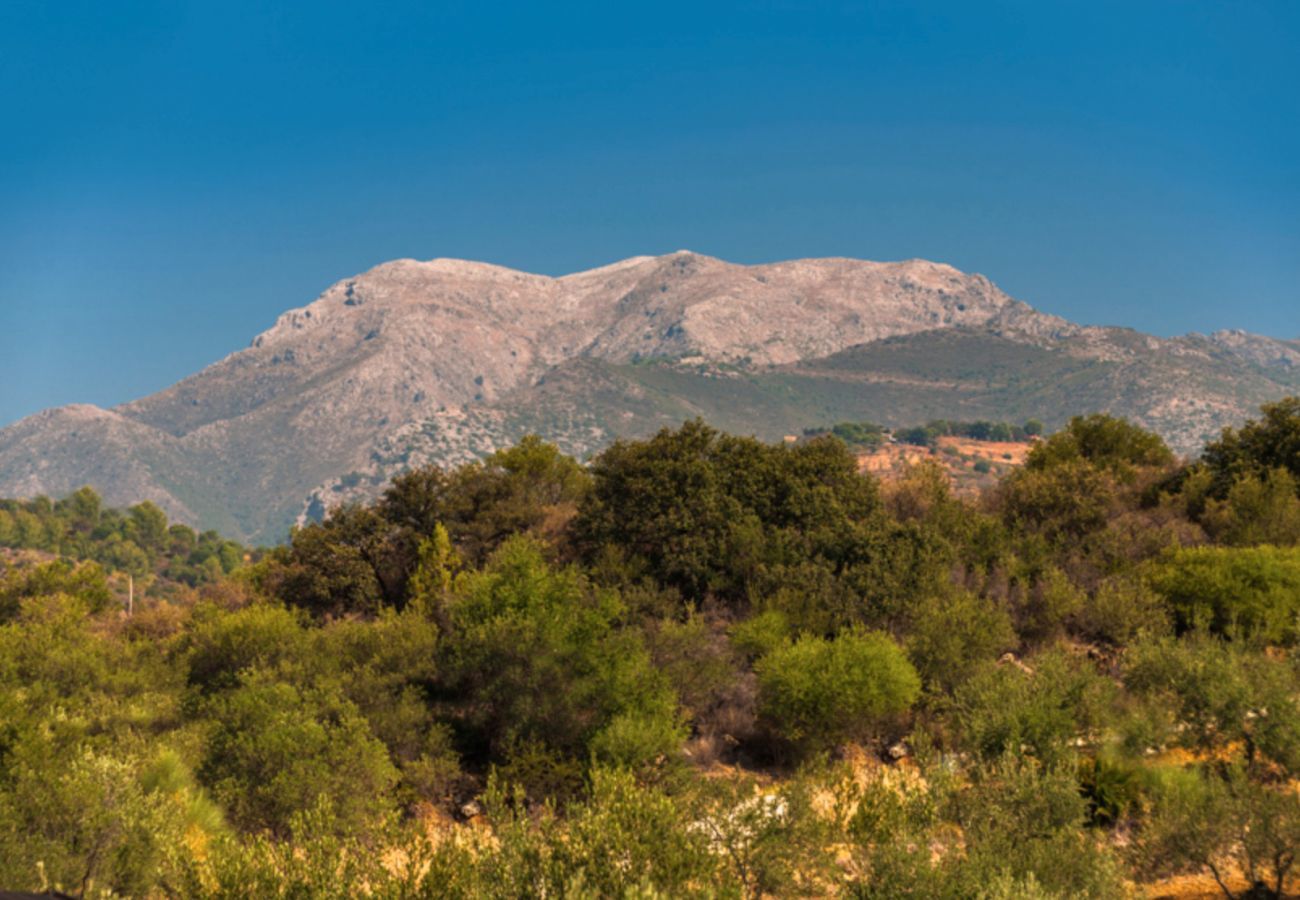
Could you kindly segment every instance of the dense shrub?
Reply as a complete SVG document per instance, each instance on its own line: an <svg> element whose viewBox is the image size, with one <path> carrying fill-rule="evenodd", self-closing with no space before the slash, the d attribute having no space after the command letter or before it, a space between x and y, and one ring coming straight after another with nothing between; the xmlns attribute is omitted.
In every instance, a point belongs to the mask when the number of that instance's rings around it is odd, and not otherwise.
<svg viewBox="0 0 1300 900"><path fill-rule="evenodd" d="M1203 460L1212 475L1211 491L1212 496L1223 497L1244 475L1264 479L1272 470L1285 469L1296 481L1300 481L1300 397L1289 397L1261 407L1262 417L1248 422L1239 429L1226 428L1219 440L1206 445Z"/></svg>
<svg viewBox="0 0 1300 900"><path fill-rule="evenodd" d="M0 586L0 885L88 896L430 897L603 896L1113 897L1173 872L1243 873L1223 890L1266 898L1294 888L1300 729L1296 642L1300 563L1294 543L1295 471L1282 456L1294 417L1284 404L1210 448L1200 462L1176 469L1158 439L1106 416L1076 420L1033 452L1030 464L976 498L955 491L937 465L913 466L881 489L834 437L781 447L719 434L700 423L614 446L588 470L536 438L458 470L415 469L375 503L341 508L265 555L167 521L154 506L109 510L87 489L60 500L0 501L1 547ZM120 602L128 574L137 588L133 615Z"/></svg>
<svg viewBox="0 0 1300 900"><path fill-rule="evenodd" d="M1300 613L1300 548L1280 548L1264 546L1247 548L1201 547L1180 549L1151 567L1148 577L1151 585L1169 604L1181 629L1208 628L1220 634L1255 637L1272 643L1295 641Z"/></svg>
<svg viewBox="0 0 1300 900"><path fill-rule="evenodd" d="M244 673L239 686L207 702L204 715L214 724L198 775L237 825L249 831L267 830L287 837L294 814L312 808L320 797L326 798L336 812L338 828L347 832L362 829L394 805L391 791L399 778L382 743L374 737L359 710L336 690L326 686L303 690L255 670Z"/></svg>
<svg viewBox="0 0 1300 900"><path fill-rule="evenodd" d="M1101 414L1071 418L1067 426L1033 448L1026 461L1026 468L1032 471L1042 471L1077 462L1083 462L1097 469L1107 471L1123 479L1131 477L1138 469L1169 466L1175 457L1160 437L1123 419Z"/></svg>
<svg viewBox="0 0 1300 900"><path fill-rule="evenodd" d="M913 705L920 692L920 679L900 647L884 634L850 630L830 639L804 636L767 654L757 662L760 710L770 727L781 737L807 750L847 740L869 737L877 733Z"/></svg>
<svg viewBox="0 0 1300 900"><path fill-rule="evenodd" d="M653 666L640 634L618 624L623 608L614 592L594 586L574 569L555 569L546 563L539 545L526 538L512 538L499 549L482 572L467 575L460 581L447 609L448 631L441 644L440 659L445 671L444 686L468 753L500 754L513 743L535 741L563 754L585 758L595 737L602 751L619 756L635 749L652 756L670 752L679 737L674 723L676 712L671 688ZM632 764L642 760L623 758L616 761Z"/></svg>
<svg viewBox="0 0 1300 900"><path fill-rule="evenodd" d="M1111 684L1082 662L1061 651L1050 651L1030 659L1028 665L1011 662L987 666L954 691L952 715L963 745L986 760L995 760L1007 755L1031 756L1046 764L1054 764L1074 753L1074 740L1091 732L1106 716L1113 690Z"/></svg>
<svg viewBox="0 0 1300 900"><path fill-rule="evenodd" d="M1149 702L1143 718L1148 740L1184 746L1200 752L1239 755L1252 765L1264 758L1290 772L1300 772L1300 698L1295 693L1296 676L1294 664L1249 651L1240 646L1203 635L1176 641L1170 638L1134 645L1125 661L1123 680L1130 691Z"/></svg>
<svg viewBox="0 0 1300 900"><path fill-rule="evenodd" d="M989 600L968 592L954 591L924 599L914 610L906 644L909 656L925 683L938 693L946 693L968 680L977 669L1016 645L1017 639L1008 613Z"/></svg>
<svg viewBox="0 0 1300 900"><path fill-rule="evenodd" d="M1267 471L1262 477L1252 473L1243 474L1231 486L1223 500L1209 499L1201 516L1201 524L1216 541L1233 546L1252 546L1262 544L1293 545L1300 541L1300 488L1294 475L1286 469L1276 468Z"/></svg>

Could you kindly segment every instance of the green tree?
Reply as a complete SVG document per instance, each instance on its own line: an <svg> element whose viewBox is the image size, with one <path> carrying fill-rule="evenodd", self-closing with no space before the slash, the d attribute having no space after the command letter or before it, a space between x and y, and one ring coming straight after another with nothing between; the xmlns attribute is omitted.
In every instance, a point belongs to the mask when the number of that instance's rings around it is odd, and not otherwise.
<svg viewBox="0 0 1300 900"><path fill-rule="evenodd" d="M649 732L664 738L657 746L640 748L655 755L673 752L681 738L671 689L653 668L639 633L618 626L623 607L615 593L594 587L574 569L554 569L546 563L541 546L527 538L515 537L498 549L482 572L462 575L450 600L440 656L444 688L453 705L455 720L471 753L501 760L512 746L534 742L564 756L583 758L594 745L610 753L642 741ZM634 765L644 760L623 758L610 761Z"/></svg>
<svg viewBox="0 0 1300 900"><path fill-rule="evenodd" d="M414 470L395 479L378 506L378 512L395 527L395 551L409 561L417 554L419 544L440 525L445 528L458 553L470 564L479 565L509 536L526 532L546 541L555 541L591 485L589 476L578 463L535 435L527 435L515 446L495 452L480 463L472 463L448 472L432 467Z"/></svg>
<svg viewBox="0 0 1300 900"><path fill-rule="evenodd" d="M177 791L146 788L135 762L87 748L79 752L50 755L51 747L28 744L14 748L7 779L0 783L0 880L8 887L44 892L49 886L83 896L142 896L151 894L182 871L181 855L185 842L199 837L187 815L193 801Z"/></svg>
<svg viewBox="0 0 1300 900"><path fill-rule="evenodd" d="M258 603L228 613L214 605L202 605L196 609L192 623L179 645L188 683L202 693L214 693L235 688L244 674L252 670L273 671L290 675L300 672L310 663L309 642L310 636L299 617L292 611L276 604Z"/></svg>
<svg viewBox="0 0 1300 900"><path fill-rule="evenodd" d="M84 486L55 504L55 512L68 518L77 532L90 533L99 525L102 512L102 499L90 486Z"/></svg>
<svg viewBox="0 0 1300 900"><path fill-rule="evenodd" d="M1158 435L1144 430L1123 419L1101 414L1071 418L1067 426L1033 448L1027 457L1026 467L1031 470L1044 470L1075 461L1083 461L1123 479L1131 478L1136 469L1165 467L1174 462L1173 454Z"/></svg>
<svg viewBox="0 0 1300 900"><path fill-rule="evenodd" d="M1295 478L1288 469L1276 468L1267 471L1261 476L1249 471L1242 475L1232 484L1223 500L1208 499L1200 522L1216 541L1237 546L1252 546L1261 544L1292 545L1300 542L1300 491Z"/></svg>
<svg viewBox="0 0 1300 900"><path fill-rule="evenodd" d="M1211 494L1221 499L1244 476L1253 475L1262 481L1273 469L1286 469L1295 480L1300 481L1300 397L1293 396L1261 407L1262 417L1248 422L1239 429L1226 428L1220 439L1207 445L1202 458L1212 474Z"/></svg>
<svg viewBox="0 0 1300 900"><path fill-rule="evenodd" d="M92 613L107 609L113 599L104 570L95 562L75 563L65 558L27 568L14 568L0 577L0 622L18 615L22 599L59 594L75 595Z"/></svg>
<svg viewBox="0 0 1300 900"><path fill-rule="evenodd" d="M1159 876L1182 871L1210 871L1227 900L1267 900L1291 896L1288 886L1293 885L1300 839L1300 799L1294 791L1258 783L1237 767L1218 773L1203 767L1161 772L1153 787L1150 818L1140 832L1135 854L1147 875ZM1246 890L1233 890L1231 870L1236 869L1246 878Z"/></svg>
<svg viewBox="0 0 1300 900"><path fill-rule="evenodd" d="M1295 693L1295 673L1291 665L1241 646L1202 635L1177 640L1169 638L1138 644L1128 651L1123 674L1124 683L1133 696L1147 700L1147 706L1142 711L1145 743L1173 743L1199 752L1242 760L1252 771L1266 762L1290 772L1300 772L1300 700Z"/></svg>
<svg viewBox="0 0 1300 900"><path fill-rule="evenodd" d="M168 537L168 523L166 513L150 501L145 501L129 509L129 538L151 555L160 553L166 548Z"/></svg>
<svg viewBox="0 0 1300 900"><path fill-rule="evenodd" d="M269 589L286 603L306 610L317 616L338 616L349 612L371 614L378 611L386 595L377 573L380 557L383 523L366 510L342 510L325 523L311 525L295 530L290 539L290 546L272 556L273 567L267 580Z"/></svg>
<svg viewBox="0 0 1300 900"><path fill-rule="evenodd" d="M1114 686L1082 662L1070 658L1063 651L1048 651L1031 658L1028 665L1003 664L987 665L954 691L951 711L952 721L962 746L989 762L1008 755L1033 757L1047 765L1055 765L1074 756L1074 740L1090 735L1107 716L1113 702Z"/></svg>
<svg viewBox="0 0 1300 900"><path fill-rule="evenodd" d="M955 896L976 896L1000 875L1040 886L1050 896L1103 899L1124 895L1117 860L1103 849L1085 828L1088 807L1070 767L1045 766L1036 761L1008 757L977 771L973 785L953 797L954 817L961 827L967 851L954 877Z"/></svg>
<svg viewBox="0 0 1300 900"><path fill-rule="evenodd" d="M747 596L746 585L765 568L811 559L833 572L843 572L856 565L864 569L893 549L875 482L858 474L855 459L840 441L825 439L791 447L766 445L754 439L725 436L696 420L675 431L665 429L647 441L614 443L593 465L594 488L583 503L575 526L588 561L612 544L649 571L663 585L679 590L686 600L698 601L712 594L740 604Z"/></svg>

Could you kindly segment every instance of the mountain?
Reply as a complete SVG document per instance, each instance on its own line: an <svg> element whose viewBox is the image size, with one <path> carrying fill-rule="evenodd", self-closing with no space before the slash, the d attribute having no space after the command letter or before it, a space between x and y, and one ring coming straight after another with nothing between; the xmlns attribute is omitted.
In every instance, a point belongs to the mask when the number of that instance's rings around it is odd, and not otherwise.
<svg viewBox="0 0 1300 900"><path fill-rule="evenodd" d="M61 495L89 482L116 505L152 499L177 518L250 540L279 541L291 524L342 500L371 496L395 473L422 462L466 462L535 430L574 454L588 454L619 436L640 435L698 414L723 428L768 438L847 418L911 425L930 418L1037 418L1056 426L1074 413L1108 410L1158 430L1185 452L1266 401L1300 389L1300 343L1234 332L1160 339L1125 329L1077 326L1010 298L985 278L921 259L890 263L828 258L745 266L683 251L661 257L638 257L559 279L461 260L395 260L332 286L311 304L285 313L247 347L157 394L107 410L82 404L47 410L0 430L0 496Z"/></svg>

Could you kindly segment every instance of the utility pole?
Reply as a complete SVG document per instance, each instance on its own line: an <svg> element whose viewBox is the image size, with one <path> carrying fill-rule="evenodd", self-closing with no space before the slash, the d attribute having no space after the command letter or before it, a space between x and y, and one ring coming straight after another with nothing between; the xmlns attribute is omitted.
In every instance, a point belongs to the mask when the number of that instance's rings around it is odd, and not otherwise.
<svg viewBox="0 0 1300 900"><path fill-rule="evenodd" d="M133 615L134 583L132 574L128 573L128 603L127 612L129 618Z"/></svg>

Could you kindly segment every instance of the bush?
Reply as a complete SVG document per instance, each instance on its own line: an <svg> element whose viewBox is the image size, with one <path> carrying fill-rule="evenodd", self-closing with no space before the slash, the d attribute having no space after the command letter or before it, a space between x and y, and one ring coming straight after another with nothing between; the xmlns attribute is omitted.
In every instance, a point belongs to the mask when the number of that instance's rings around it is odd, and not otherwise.
<svg viewBox="0 0 1300 900"><path fill-rule="evenodd" d="M287 549L283 548L271 557L271 568L266 580L269 591L289 605L303 609L318 617L337 616L347 613L376 613L382 604L384 593L377 574L375 544L380 541L384 523L367 510L353 507L336 511L327 522L312 524L294 531Z"/></svg>
<svg viewBox="0 0 1300 900"><path fill-rule="evenodd" d="M412 608L398 613L387 611L372 622L350 621L336 623L312 632L312 655L315 667L326 677L336 680L341 690L365 718L373 734L383 742L401 773L400 795L404 805L411 806L421 802L444 802L455 792L462 778L449 727L436 720L431 699L437 684L438 629L434 623Z"/></svg>
<svg viewBox="0 0 1300 900"><path fill-rule="evenodd" d="M1203 547L1179 549L1149 570L1149 583L1172 607L1180 630L1206 626L1217 634L1251 637L1270 643L1290 643L1296 639L1300 604L1300 548L1280 548L1265 546L1245 548Z"/></svg>
<svg viewBox="0 0 1300 900"><path fill-rule="evenodd" d="M731 630L731 641L738 651L751 661L778 649L790 640L790 627L785 614L778 610L767 610L734 625Z"/></svg>
<svg viewBox="0 0 1300 900"><path fill-rule="evenodd" d="M990 601L969 592L954 590L946 594L930 597L920 603L914 612L906 644L910 658L927 685L936 691L947 692L969 679L976 669L1016 645L1017 639L1008 613Z"/></svg>
<svg viewBox="0 0 1300 900"><path fill-rule="evenodd" d="M1048 467L1022 468L1010 474L998 486L996 497L1003 519L1007 525L1021 532L1039 533L1053 543L1076 543L1081 539L1104 528L1116 500L1116 489L1111 476L1082 460L1069 459Z"/></svg>
<svg viewBox="0 0 1300 900"><path fill-rule="evenodd" d="M182 857L190 846L200 846L212 835L188 815L193 803L183 790L145 787L137 762L87 749L62 755L49 745L29 744L15 749L19 756L10 776L0 787L0 882L7 888L45 891L50 887L84 896L150 896L163 882L179 875Z"/></svg>
<svg viewBox="0 0 1300 900"><path fill-rule="evenodd" d="M956 797L956 813L968 850L954 880L963 887L957 896L973 896L1001 876L1034 883L1050 896L1105 899L1124 895L1118 863L1083 826L1087 819L1087 802L1079 791L1074 772L1068 767L1044 767L1032 761L1005 759L978 774L973 786Z"/></svg>
<svg viewBox="0 0 1300 900"><path fill-rule="evenodd" d="M1295 883L1296 848L1300 846L1300 799L1293 790L1253 782L1240 768L1230 768L1220 774L1207 769L1167 770L1154 780L1151 793L1151 813L1147 825L1141 830L1134 855L1149 877L1188 871L1209 871L1229 898L1234 896L1224 881L1233 867L1245 877L1250 891L1235 896L1257 898L1280 898L1291 895L1287 889Z"/></svg>
<svg viewBox="0 0 1300 900"><path fill-rule="evenodd" d="M1294 479L1300 480L1300 397L1289 397L1261 407L1262 417L1248 422L1239 429L1225 429L1220 439L1206 446L1203 458L1212 475L1211 495L1222 499L1243 476L1252 475L1262 479L1271 470L1286 469Z"/></svg>
<svg viewBox="0 0 1300 900"><path fill-rule="evenodd" d="M872 736L915 703L920 691L920 678L900 647L884 634L863 632L854 628L830 639L805 636L760 658L756 668L759 684L760 714L777 734L803 749L812 749L843 741Z"/></svg>
<svg viewBox="0 0 1300 900"><path fill-rule="evenodd" d="M653 664L675 690L683 717L701 732L714 732L718 725L717 714L733 697L736 685L746 676L724 630L692 612L683 622L672 619L659 620L648 630L647 639Z"/></svg>
<svg viewBox="0 0 1300 900"><path fill-rule="evenodd" d="M309 636L298 616L285 607L260 602L229 613L213 605L200 605L196 609L192 624L180 645L188 668L188 683L205 694L235 687L245 671L255 668L271 671L289 672L306 664Z"/></svg>
<svg viewBox="0 0 1300 900"><path fill-rule="evenodd" d="M346 833L364 828L393 806L391 792L399 778L382 743L375 738L357 708L336 691L324 686L302 690L254 670L243 675L240 686L208 702L205 711L213 727L198 774L237 825L248 831L268 830L281 837L288 836L293 816L311 810L323 796L336 812L338 829Z"/></svg>
<svg viewBox="0 0 1300 900"><path fill-rule="evenodd" d="M1169 609L1161 598L1140 578L1117 576L1104 580L1084 603L1078 622L1084 633L1117 646L1125 646L1141 636L1156 637L1168 632L1171 625Z"/></svg>
<svg viewBox="0 0 1300 900"><path fill-rule="evenodd" d="M1113 687L1085 664L1059 651L1051 651L1030 659L1030 668L1008 664L988 665L955 691L952 711L960 739L966 748L988 761L1008 755L1028 755L1051 765L1072 754L1074 738L1087 735L1100 721L1109 706Z"/></svg>
<svg viewBox="0 0 1300 900"><path fill-rule="evenodd" d="M107 609L112 600L105 572L99 564L92 562L77 564L69 560L60 559L30 567L19 567L4 573L0 583L0 623L15 616L23 599L58 594L74 595L86 605L89 612L97 613Z"/></svg>
<svg viewBox="0 0 1300 900"><path fill-rule="evenodd" d="M640 785L629 772L599 768L592 771L590 798L569 811L565 840L555 845L557 867L570 885L577 881L591 896L622 897L662 892L662 896L678 896L716 879L716 865L703 832L684 825L680 807L666 794Z"/></svg>
<svg viewBox="0 0 1300 900"><path fill-rule="evenodd" d="M1243 474L1231 487L1223 500L1208 499L1200 522L1216 541L1236 546L1252 546L1262 544L1293 545L1300 541L1300 492L1295 475L1283 467L1267 470L1262 477L1253 473Z"/></svg>
<svg viewBox="0 0 1300 900"><path fill-rule="evenodd" d="M790 446L772 446L753 439L722 435L698 420L639 442L618 441L599 456L591 468L595 486L582 502L575 528L587 561L595 561L609 544L622 549L629 561L644 567L660 585L677 589L685 600L699 603L711 594L738 605L749 599L747 587L760 567L787 562L792 556L838 562L862 543L846 536L875 536L884 526L876 482L858 473L856 459L841 441L827 438Z"/></svg>
<svg viewBox="0 0 1300 900"><path fill-rule="evenodd" d="M623 608L616 593L595 587L575 570L550 568L535 540L517 537L505 542L482 572L465 575L458 584L448 608L448 630L440 644L441 681L467 751L481 759L501 759L506 748L515 743L536 741L557 752L584 759L589 756L591 740L620 716L628 716L621 730L638 721L642 741L646 722L657 722L653 729L663 736L663 717L676 708L671 688L653 667L639 632L619 626ZM607 736L604 749L628 748L628 742Z"/></svg>
<svg viewBox="0 0 1300 900"><path fill-rule="evenodd" d="M1249 651L1240 645L1204 636L1195 636L1177 640L1169 638L1133 646L1126 656L1123 677L1127 689L1150 704L1143 717L1148 725L1163 723L1168 730L1163 734L1152 734L1149 739L1174 744L1228 758L1243 756L1251 766L1266 758L1286 771L1300 772L1300 702L1295 693L1295 671L1287 662Z"/></svg>
<svg viewBox="0 0 1300 900"><path fill-rule="evenodd" d="M686 736L686 729L672 705L665 703L661 709L618 714L594 736L589 744L594 761L606 767L622 768L638 771L644 778L652 768L661 768L680 752L682 743Z"/></svg>

